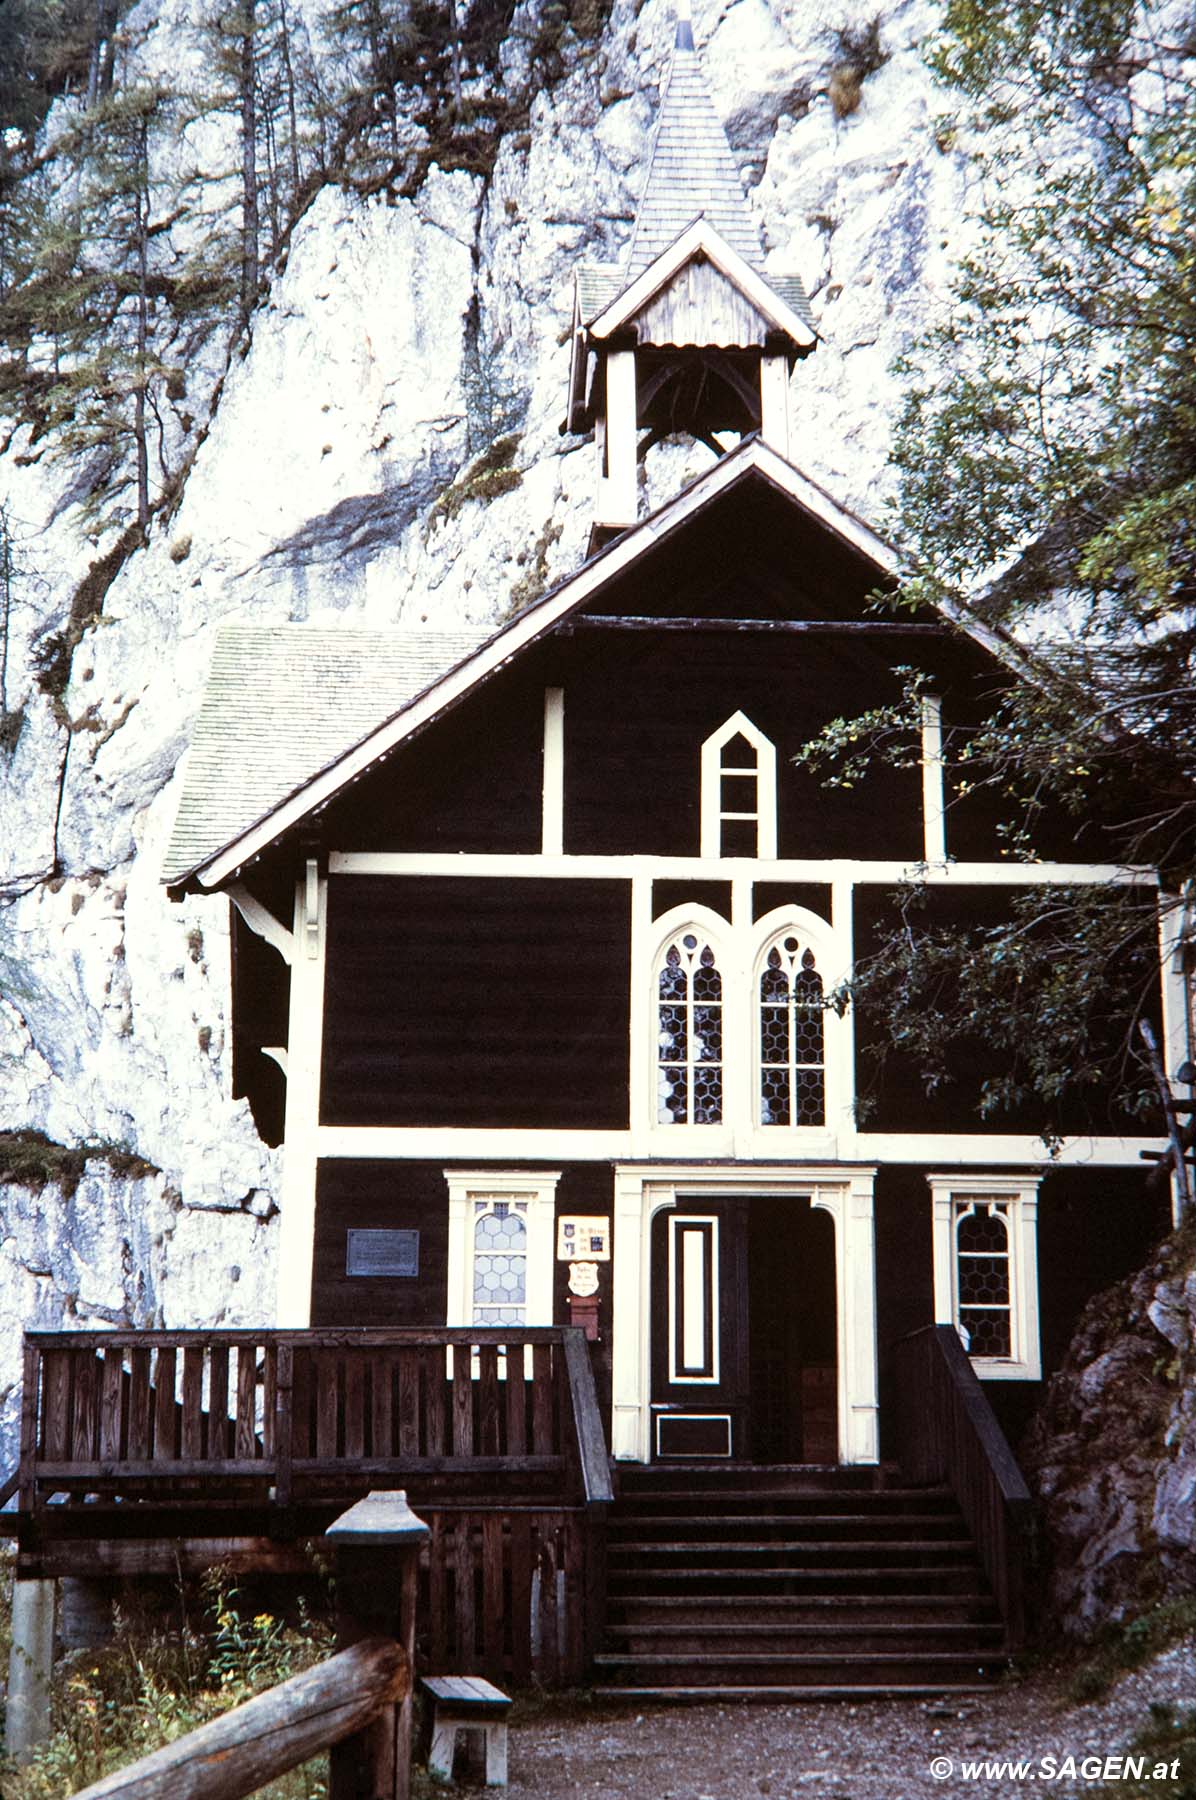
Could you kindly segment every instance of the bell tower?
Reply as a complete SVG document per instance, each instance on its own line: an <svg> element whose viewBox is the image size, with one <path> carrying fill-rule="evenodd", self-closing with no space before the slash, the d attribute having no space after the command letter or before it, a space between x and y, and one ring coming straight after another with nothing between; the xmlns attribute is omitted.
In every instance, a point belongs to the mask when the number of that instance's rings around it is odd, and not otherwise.
<svg viewBox="0 0 1196 1800"><path fill-rule="evenodd" d="M785 458L789 455L788 381L795 362L815 348L816 336L800 279L765 275L761 243L724 130L704 81L694 47L687 0L681 0L672 55L627 261L623 265L580 267L576 270L569 406L566 429L580 434L594 429L598 460L598 500L592 548L637 521L637 465L655 443L682 432L725 454L715 434L730 431L740 437L755 431Z"/></svg>

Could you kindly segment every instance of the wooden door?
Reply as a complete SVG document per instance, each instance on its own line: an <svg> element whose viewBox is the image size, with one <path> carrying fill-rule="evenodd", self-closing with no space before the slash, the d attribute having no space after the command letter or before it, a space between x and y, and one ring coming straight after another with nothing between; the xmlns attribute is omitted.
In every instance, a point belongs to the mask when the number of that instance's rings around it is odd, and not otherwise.
<svg viewBox="0 0 1196 1800"><path fill-rule="evenodd" d="M662 1459L750 1459L748 1273L747 1200L728 1197L711 1200L679 1198L676 1207L655 1215L652 1234L652 1455Z"/></svg>

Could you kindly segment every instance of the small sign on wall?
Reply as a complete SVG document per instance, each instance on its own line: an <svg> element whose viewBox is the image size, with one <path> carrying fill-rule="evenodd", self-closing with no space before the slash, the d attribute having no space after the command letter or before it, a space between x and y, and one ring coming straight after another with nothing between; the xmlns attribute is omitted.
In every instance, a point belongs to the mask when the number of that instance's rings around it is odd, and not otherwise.
<svg viewBox="0 0 1196 1800"><path fill-rule="evenodd" d="M558 1219L557 1258L564 1261L594 1262L610 1260L610 1216L594 1216L560 1215Z"/></svg>
<svg viewBox="0 0 1196 1800"><path fill-rule="evenodd" d="M347 1230L346 1275L350 1277L395 1278L417 1278L419 1273L419 1231L415 1229L373 1229L351 1228Z"/></svg>

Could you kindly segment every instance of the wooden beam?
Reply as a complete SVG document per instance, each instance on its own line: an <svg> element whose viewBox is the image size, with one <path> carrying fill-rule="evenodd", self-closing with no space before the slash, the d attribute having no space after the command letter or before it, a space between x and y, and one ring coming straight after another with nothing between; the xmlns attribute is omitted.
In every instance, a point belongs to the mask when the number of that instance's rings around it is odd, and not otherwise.
<svg viewBox="0 0 1196 1800"><path fill-rule="evenodd" d="M882 620L800 620L712 617L657 617L653 616L578 614L556 626L556 636L567 636L586 629L638 631L674 631L746 634L750 633L944 637L952 634L955 628L946 622L918 622Z"/></svg>
<svg viewBox="0 0 1196 1800"><path fill-rule="evenodd" d="M238 1800L367 1725L382 1709L401 1701L411 1690L410 1660L402 1646L388 1639L367 1639L277 1686L133 1764L80 1791L75 1800L181 1800Z"/></svg>

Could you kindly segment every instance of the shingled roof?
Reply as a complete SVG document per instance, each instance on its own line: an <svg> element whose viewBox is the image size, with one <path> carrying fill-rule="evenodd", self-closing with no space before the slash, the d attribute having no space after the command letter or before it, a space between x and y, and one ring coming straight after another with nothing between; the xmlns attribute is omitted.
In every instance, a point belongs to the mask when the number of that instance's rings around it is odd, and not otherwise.
<svg viewBox="0 0 1196 1800"><path fill-rule="evenodd" d="M726 134L702 75L688 20L678 22L675 47L662 98L645 183L637 214L626 278L629 283L645 270L698 215L704 215L729 245L757 272L763 274L763 254L759 232L750 210Z"/></svg>
<svg viewBox="0 0 1196 1800"><path fill-rule="evenodd" d="M217 851L276 808L472 652L492 630L471 632L335 629L287 624L264 627L228 626L218 633L203 701L191 741L185 785L163 871L166 883L180 881Z"/></svg>
<svg viewBox="0 0 1196 1800"><path fill-rule="evenodd" d="M763 246L724 127L705 82L687 15L678 18L674 50L665 83L627 263L623 266L595 265L578 268L578 297L582 321L589 323L663 254L698 217L702 217L796 315L813 328L808 299L800 277L765 274Z"/></svg>

